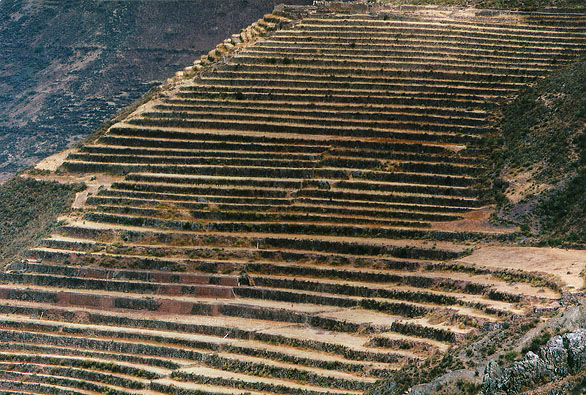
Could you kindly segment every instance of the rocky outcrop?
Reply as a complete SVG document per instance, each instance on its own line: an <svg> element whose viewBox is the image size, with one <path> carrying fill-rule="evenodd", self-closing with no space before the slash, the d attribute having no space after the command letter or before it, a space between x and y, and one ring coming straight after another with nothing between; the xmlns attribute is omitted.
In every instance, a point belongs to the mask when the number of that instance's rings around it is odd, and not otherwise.
<svg viewBox="0 0 586 395"><path fill-rule="evenodd" d="M547 344L540 349L538 353L528 352L522 360L514 363L511 367L503 369L495 361L488 364L483 378L482 393L494 395L517 394L529 389L545 384L561 380L570 375L574 375L586 367L586 329L579 329L572 332L555 336L549 340Z"/></svg>

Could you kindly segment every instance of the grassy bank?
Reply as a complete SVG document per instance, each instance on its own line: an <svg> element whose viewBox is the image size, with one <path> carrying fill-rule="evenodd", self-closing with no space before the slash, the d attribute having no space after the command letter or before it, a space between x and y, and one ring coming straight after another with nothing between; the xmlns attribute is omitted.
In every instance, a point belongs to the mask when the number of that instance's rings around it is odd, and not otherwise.
<svg viewBox="0 0 586 395"><path fill-rule="evenodd" d="M0 185L0 263L4 264L15 258L22 252L33 245L43 237L47 236L57 223L58 216L68 211L77 192L86 188L81 184L66 185L55 182L38 181L30 178L15 177Z"/></svg>
<svg viewBox="0 0 586 395"><path fill-rule="evenodd" d="M494 157L496 169L495 193L500 210L499 219L519 224L527 234L535 237L540 244L551 245L586 245L586 58L582 58L533 87L526 89L517 99L503 107L502 136L497 139Z"/></svg>

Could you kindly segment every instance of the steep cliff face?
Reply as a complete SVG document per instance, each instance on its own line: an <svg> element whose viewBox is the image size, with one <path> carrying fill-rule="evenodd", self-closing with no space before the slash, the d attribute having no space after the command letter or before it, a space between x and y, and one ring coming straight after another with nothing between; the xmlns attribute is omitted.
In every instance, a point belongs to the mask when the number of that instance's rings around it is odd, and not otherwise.
<svg viewBox="0 0 586 395"><path fill-rule="evenodd" d="M119 2L115 1L53 1L5 0L0 2L0 52L2 59L0 66L0 181L20 170L80 139L153 86L190 64L232 33L237 32L274 8L279 0L244 0L216 1L196 0ZM291 4L309 4L312 0L292 0Z"/></svg>

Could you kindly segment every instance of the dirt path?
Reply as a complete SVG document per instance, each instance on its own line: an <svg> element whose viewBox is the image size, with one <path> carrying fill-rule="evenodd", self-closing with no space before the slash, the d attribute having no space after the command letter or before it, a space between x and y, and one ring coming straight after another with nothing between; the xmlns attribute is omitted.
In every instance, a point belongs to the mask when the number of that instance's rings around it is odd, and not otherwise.
<svg viewBox="0 0 586 395"><path fill-rule="evenodd" d="M450 231L457 232L482 232L496 234L507 234L517 232L519 228L515 227L497 226L489 222L489 219L493 212L493 207L483 207L485 208L476 209L462 215L463 219L454 221L438 222L432 222L432 230Z"/></svg>
<svg viewBox="0 0 586 395"><path fill-rule="evenodd" d="M69 154L77 150L76 148L70 148L50 156L44 159L40 162L33 168L41 170L55 171L66 159Z"/></svg>

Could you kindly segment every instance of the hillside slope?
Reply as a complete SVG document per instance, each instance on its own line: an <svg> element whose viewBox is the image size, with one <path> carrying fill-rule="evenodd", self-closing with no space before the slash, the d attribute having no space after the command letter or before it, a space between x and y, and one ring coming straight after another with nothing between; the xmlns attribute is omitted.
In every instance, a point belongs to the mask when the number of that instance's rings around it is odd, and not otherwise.
<svg viewBox="0 0 586 395"><path fill-rule="evenodd" d="M4 0L0 2L0 146L0 182L20 170L82 138L97 128L119 110L139 97L150 88L184 67L231 34L248 25L278 4L279 0L237 0L217 1L195 0L151 1L58 1ZM312 0L294 0L289 3L310 4Z"/></svg>
<svg viewBox="0 0 586 395"><path fill-rule="evenodd" d="M586 60L582 58L559 70L533 86L527 87L515 98L502 107L501 132L497 133L492 159L495 163L495 191L499 206L495 217L503 221L519 224L531 241L540 244L579 244L583 248L586 238L586 137L584 133L586 116ZM584 341L584 305L580 299L569 298L558 315L546 321L534 317L499 327L488 336L479 337L453 349L449 356L432 358L422 367L409 366L394 373L393 378L372 391L370 395L399 394L412 387L412 394L440 394L444 395L481 393L487 395L517 394L531 389L531 394L551 394L582 393L586 381L581 357L572 354ZM512 256L503 256L506 265L511 265ZM554 267L557 263L553 259L548 264Z"/></svg>
<svg viewBox="0 0 586 395"><path fill-rule="evenodd" d="M29 178L22 178L16 177L0 186L0 246L0 263L6 263L14 260L15 256L42 238L47 236L57 223L57 217L70 210L74 195L83 188L83 184L66 184L55 182L39 181ZM38 209L43 206L43 210Z"/></svg>
<svg viewBox="0 0 586 395"><path fill-rule="evenodd" d="M25 252L28 261L11 263L0 275L0 337L14 354L0 352L0 388L49 393L57 385L83 391L129 394L147 391L154 394L361 394L406 365L422 374L403 375L402 389L439 373L463 368L462 361L450 351L511 321L528 323L557 309L569 292L583 286L577 255L543 268L510 245L520 236L514 227L494 226L487 221L491 208L484 179L486 137L495 132L494 118L502 101L586 52L586 12L575 11L532 13L427 8L367 8L365 3L321 3L302 9L283 7L221 43L190 70L179 74L150 98L108 128L61 157L61 165L24 173L37 178L86 183L88 189L76 196L74 209L53 233ZM423 368L438 360L440 369L426 376ZM87 355L100 354L98 365L87 365ZM544 250L531 250L529 255L541 257ZM484 347L476 357L491 355Z"/></svg>
<svg viewBox="0 0 586 395"><path fill-rule="evenodd" d="M45 394L289 395L358 395L366 391L403 393L415 384L461 373L460 380L440 389L447 395L479 392L486 359L510 367L525 350L537 351L549 338L542 323L556 314L582 285L586 251L519 247L522 236L516 227L491 224L490 184L486 182L488 137L498 132L495 120L502 102L586 53L586 10L561 10L535 13L428 7L367 7L367 3L320 3L302 9L282 7L220 43L203 58L84 143L22 173L38 180L86 184L57 228L22 254L28 259L11 261L0 274L0 391ZM61 194L72 200L73 187Z"/></svg>
<svg viewBox="0 0 586 395"><path fill-rule="evenodd" d="M504 107L503 114L501 143L494 155L498 162L497 199L500 205L498 218L519 224L525 232L538 242L551 245L566 244L586 244L586 59L582 58L533 87L529 88L515 100Z"/></svg>

